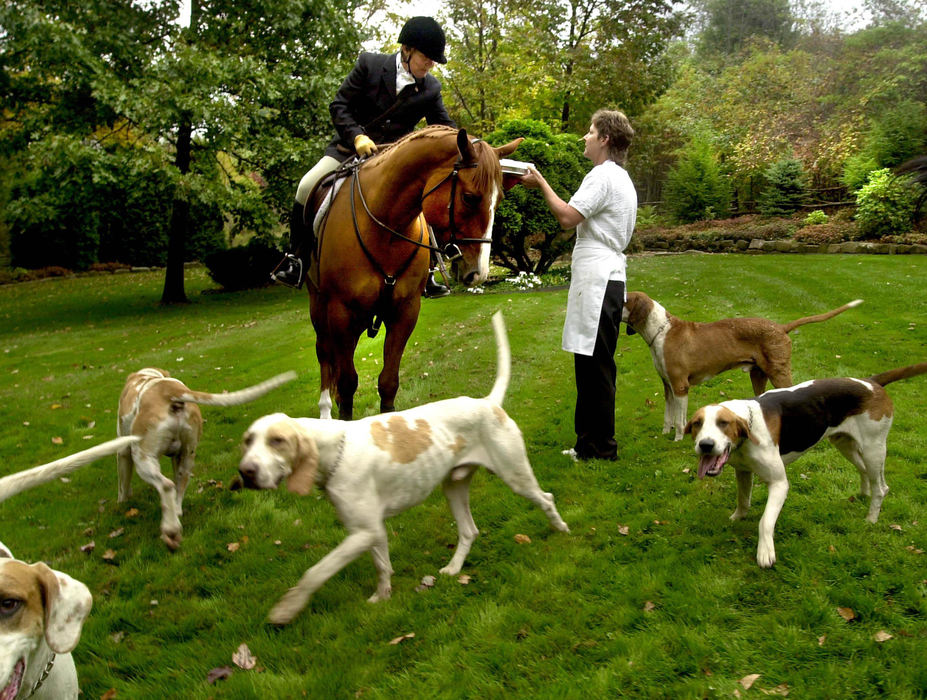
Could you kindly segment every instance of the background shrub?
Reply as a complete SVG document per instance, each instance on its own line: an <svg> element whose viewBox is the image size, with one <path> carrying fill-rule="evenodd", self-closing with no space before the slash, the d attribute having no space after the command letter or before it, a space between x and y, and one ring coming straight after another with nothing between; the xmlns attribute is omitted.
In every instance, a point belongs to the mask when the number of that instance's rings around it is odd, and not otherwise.
<svg viewBox="0 0 927 700"><path fill-rule="evenodd" d="M866 238L873 238L888 235L896 235L908 232L912 229L917 195L915 188L904 178L896 178L889 169L885 168L873 172L868 181L857 193L857 206L856 219L859 225L861 235Z"/></svg>
<svg viewBox="0 0 927 700"><path fill-rule="evenodd" d="M256 238L244 245L221 250L216 250L204 257L203 261L211 278L228 291L265 286L270 283L269 275L281 259L281 252L267 240Z"/></svg>
<svg viewBox="0 0 927 700"><path fill-rule="evenodd" d="M572 238L564 235L539 191L518 186L507 191L495 215L493 233L493 253L496 262L505 269L543 274L562 255L572 249ZM577 190L591 165L583 156L582 138L575 134L555 134L545 123L534 120L511 120L504 123L486 139L490 144L499 145L520 137L525 138L512 158L534 163L554 190L566 201Z"/></svg>
<svg viewBox="0 0 927 700"><path fill-rule="evenodd" d="M682 223L726 217L730 212L731 188L728 178L723 175L711 146L706 141L695 140L687 146L674 167L669 171L664 191L664 200L675 218Z"/></svg>
<svg viewBox="0 0 927 700"><path fill-rule="evenodd" d="M802 221L802 226L808 226L824 224L828 221L829 217L823 210L818 209L810 212L808 214Z"/></svg>
<svg viewBox="0 0 927 700"><path fill-rule="evenodd" d="M764 174L765 185L758 200L758 208L761 213L768 216L788 215L798 210L807 199L808 180L802 164L797 158L782 158L769 166Z"/></svg>

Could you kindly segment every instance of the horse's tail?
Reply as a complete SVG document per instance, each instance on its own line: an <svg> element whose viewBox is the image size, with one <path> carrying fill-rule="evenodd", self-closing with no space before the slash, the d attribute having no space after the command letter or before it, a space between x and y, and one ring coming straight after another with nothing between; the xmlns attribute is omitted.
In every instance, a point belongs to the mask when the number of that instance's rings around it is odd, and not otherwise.
<svg viewBox="0 0 927 700"><path fill-rule="evenodd" d="M231 406L245 403L256 399L276 388L296 378L297 374L291 370L275 376L270 379L253 386L235 392L223 393L211 393L195 391L188 391L178 396L172 397L172 401L189 402L205 405L218 406Z"/></svg>
<svg viewBox="0 0 927 700"><path fill-rule="evenodd" d="M821 322L829 319L851 308L853 308L863 303L863 299L856 299L840 307L824 313L801 318L785 324L780 324L785 333L789 333L796 328L802 325L809 323Z"/></svg>
<svg viewBox="0 0 927 700"><path fill-rule="evenodd" d="M511 370L511 362L510 349L504 319L500 310L493 315L492 320L497 348L497 374L495 382L490 393L486 398L494 404L501 406L505 396L509 382Z"/></svg>
<svg viewBox="0 0 927 700"><path fill-rule="evenodd" d="M0 501L5 500L21 492L65 475L97 459L122 451L142 438L136 436L129 436L113 439L77 453L52 462L0 478Z"/></svg>

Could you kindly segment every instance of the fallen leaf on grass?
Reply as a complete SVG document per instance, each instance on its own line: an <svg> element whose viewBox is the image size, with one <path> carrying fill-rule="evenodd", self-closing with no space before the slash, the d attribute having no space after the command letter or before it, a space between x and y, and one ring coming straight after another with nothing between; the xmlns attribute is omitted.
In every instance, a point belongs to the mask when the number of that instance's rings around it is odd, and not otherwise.
<svg viewBox="0 0 927 700"><path fill-rule="evenodd" d="M101 557L106 561L111 562L115 559L116 555L115 551L111 549L107 549Z"/></svg>
<svg viewBox="0 0 927 700"><path fill-rule="evenodd" d="M242 643L233 655L232 659L236 666L244 670L249 670L254 668L257 660L245 643Z"/></svg>
<svg viewBox="0 0 927 700"><path fill-rule="evenodd" d="M819 646L823 646L826 640L826 635L821 635L817 640Z"/></svg>
<svg viewBox="0 0 927 700"><path fill-rule="evenodd" d="M126 510L125 516L128 517L134 517L138 516L139 512L137 508L132 508L127 511Z"/></svg>
<svg viewBox="0 0 927 700"><path fill-rule="evenodd" d="M121 527L109 533L108 537L111 538L115 538L120 536L124 533L124 529L125 528Z"/></svg>
<svg viewBox="0 0 927 700"><path fill-rule="evenodd" d="M649 601L646 601L643 607L643 611L647 612L651 612L652 611L656 608L656 606L653 602L648 600Z"/></svg>
<svg viewBox="0 0 927 700"><path fill-rule="evenodd" d="M427 575L422 578L420 583L415 589L418 593L426 589L434 586L436 580L433 575Z"/></svg>
<svg viewBox="0 0 927 700"><path fill-rule="evenodd" d="M411 632L398 637L393 639L388 643L391 645L397 645L407 640L415 637L415 632Z"/></svg>
<svg viewBox="0 0 927 700"><path fill-rule="evenodd" d="M845 607L838 607L837 610L838 614L846 621L849 622L856 618L856 614L851 608Z"/></svg>
<svg viewBox="0 0 927 700"><path fill-rule="evenodd" d="M746 690L750 689L755 682L760 676L762 674L749 674L739 680L740 685Z"/></svg>
<svg viewBox="0 0 927 700"><path fill-rule="evenodd" d="M529 536L522 534L516 534L514 537L515 541L520 544L527 544L532 542Z"/></svg>
<svg viewBox="0 0 927 700"><path fill-rule="evenodd" d="M227 545L227 549L229 552L233 552L237 551L240 547L240 544L237 542L233 542L228 544Z"/></svg>
<svg viewBox="0 0 927 700"><path fill-rule="evenodd" d="M625 525L619 525L618 530L620 535L625 535L625 536L629 534L629 526Z"/></svg>
<svg viewBox="0 0 927 700"><path fill-rule="evenodd" d="M80 551L85 553L89 553L93 551L95 547L95 541L92 541L80 547Z"/></svg>
<svg viewBox="0 0 927 700"><path fill-rule="evenodd" d="M881 643L889 640L893 638L893 635L883 630L881 630L875 634L873 638L877 642Z"/></svg>
<svg viewBox="0 0 927 700"><path fill-rule="evenodd" d="M117 692L115 688L110 688L104 693L100 696L100 700L112 700L117 697Z"/></svg>
<svg viewBox="0 0 927 700"><path fill-rule="evenodd" d="M915 547L914 545L910 545L905 548L909 551L911 551L917 554L923 554L925 550Z"/></svg>
<svg viewBox="0 0 927 700"><path fill-rule="evenodd" d="M52 405L51 403L50 409L53 410L59 409L63 406L59 403L53 403Z"/></svg>
<svg viewBox="0 0 927 700"><path fill-rule="evenodd" d="M457 579L460 584L465 585L469 584L471 580L471 576L466 574L462 574Z"/></svg>
<svg viewBox="0 0 927 700"><path fill-rule="evenodd" d="M903 531L902 525L893 523L894 524L890 524L890 528L897 531Z"/></svg>
<svg viewBox="0 0 927 700"><path fill-rule="evenodd" d="M50 439L53 444L59 445L63 444L63 440L60 436L56 436Z"/></svg>
<svg viewBox="0 0 927 700"><path fill-rule="evenodd" d="M785 696L789 695L790 690L787 684L781 684L771 689L760 689L764 694L771 695L778 695Z"/></svg>
<svg viewBox="0 0 927 700"><path fill-rule="evenodd" d="M207 679L210 684L214 684L219 680L223 680L229 678L233 672L233 668L227 667L222 667L212 668L207 675Z"/></svg>

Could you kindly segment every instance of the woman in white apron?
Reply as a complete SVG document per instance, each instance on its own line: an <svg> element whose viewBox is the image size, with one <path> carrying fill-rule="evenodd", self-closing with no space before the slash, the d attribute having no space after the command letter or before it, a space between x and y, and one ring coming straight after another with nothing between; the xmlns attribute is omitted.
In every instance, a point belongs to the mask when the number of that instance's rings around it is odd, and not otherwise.
<svg viewBox="0 0 927 700"><path fill-rule="evenodd" d="M532 168L521 180L523 185L540 189L553 214L563 229L576 228L576 240L572 257L572 274L561 348L574 354L577 397L574 421L577 438L574 447L564 452L577 459L617 459L617 444L614 437L616 380L615 352L626 284L626 261L624 251L630 241L636 220L637 194L629 175L623 167L634 132L626 116L621 111L599 110L593 116L585 140L584 155L595 164L574 195L566 203L557 195L539 172Z"/></svg>

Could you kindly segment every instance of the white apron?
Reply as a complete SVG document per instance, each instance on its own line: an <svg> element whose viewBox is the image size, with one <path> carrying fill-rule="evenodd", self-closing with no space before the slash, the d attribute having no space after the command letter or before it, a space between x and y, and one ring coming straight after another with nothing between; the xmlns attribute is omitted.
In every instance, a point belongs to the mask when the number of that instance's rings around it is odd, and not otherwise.
<svg viewBox="0 0 927 700"><path fill-rule="evenodd" d="M562 350L588 356L593 356L602 306L608 280L626 280L626 262L624 254L616 253L614 249L595 240L577 240L572 256L571 277L566 314L562 337Z"/></svg>

